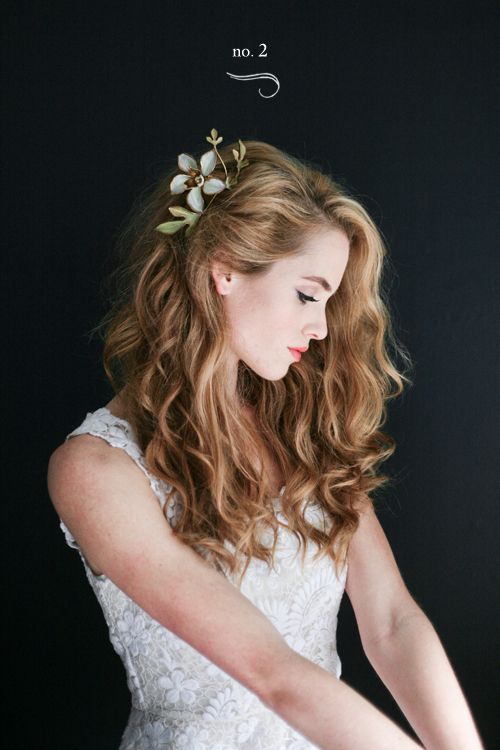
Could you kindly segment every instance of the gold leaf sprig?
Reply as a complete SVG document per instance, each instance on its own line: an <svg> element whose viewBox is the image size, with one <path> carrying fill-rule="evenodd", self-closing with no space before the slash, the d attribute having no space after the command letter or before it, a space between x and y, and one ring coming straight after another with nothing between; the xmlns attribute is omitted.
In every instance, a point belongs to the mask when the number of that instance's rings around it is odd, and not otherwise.
<svg viewBox="0 0 500 750"><path fill-rule="evenodd" d="M250 163L245 159L246 149L245 145L239 140L239 150L232 150L236 162L237 170L235 175L229 176L224 162L217 149L217 145L224 139L218 133L214 127L206 140L212 144L213 149L201 155L199 167L194 157L184 153L178 155L178 163L181 173L176 175L169 184L172 195L188 191L187 203L193 210L180 206L168 207L171 214L180 217L180 220L165 222L157 226L156 230L166 234L173 234L186 226L186 236L190 235L197 223L201 215L209 206L217 194L225 189L231 189L238 181L241 169ZM218 159L221 163L225 172L225 180L220 180L212 175ZM202 192L213 197L205 208Z"/></svg>

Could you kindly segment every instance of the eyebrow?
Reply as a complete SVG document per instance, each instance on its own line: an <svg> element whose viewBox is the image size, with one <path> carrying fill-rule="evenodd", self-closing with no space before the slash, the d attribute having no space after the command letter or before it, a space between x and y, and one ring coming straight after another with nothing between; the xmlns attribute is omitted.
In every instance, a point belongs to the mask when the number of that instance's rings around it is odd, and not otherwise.
<svg viewBox="0 0 500 750"><path fill-rule="evenodd" d="M313 281L320 284L325 290L329 292L333 290L332 289L328 282L322 277L314 276L303 276L305 277L301 277L301 278Z"/></svg>

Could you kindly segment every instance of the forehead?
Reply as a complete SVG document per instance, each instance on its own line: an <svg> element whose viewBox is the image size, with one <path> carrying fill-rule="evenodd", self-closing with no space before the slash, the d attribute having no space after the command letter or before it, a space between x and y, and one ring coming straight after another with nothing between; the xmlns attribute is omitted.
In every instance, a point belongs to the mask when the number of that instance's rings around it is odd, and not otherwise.
<svg viewBox="0 0 500 750"><path fill-rule="evenodd" d="M340 230L332 229L313 234L300 246L298 254L278 260L275 265L275 272L292 277L312 276L323 277L333 286L337 286L339 278L344 272L349 252L349 243L346 234Z"/></svg>

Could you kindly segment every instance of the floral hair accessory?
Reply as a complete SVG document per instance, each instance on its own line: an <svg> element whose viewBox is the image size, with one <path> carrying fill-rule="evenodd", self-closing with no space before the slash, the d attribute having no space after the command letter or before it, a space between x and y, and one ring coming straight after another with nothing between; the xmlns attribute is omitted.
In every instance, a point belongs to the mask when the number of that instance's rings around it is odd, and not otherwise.
<svg viewBox="0 0 500 750"><path fill-rule="evenodd" d="M188 190L187 203L192 211L182 206L175 206L169 207L169 211L175 216L181 217L180 220L166 222L157 226L156 230L166 234L173 234L186 225L186 236L191 233L200 217L218 193L225 189L231 189L238 181L240 170L250 163L244 159L246 151L245 145L239 140L239 152L234 148L232 152L236 161L237 170L235 175L229 176L225 165L217 149L217 145L224 139L212 128L211 135L206 137L207 141L212 144L213 148L202 155L198 166L196 160L188 154L182 153L178 155L178 165L183 174L178 174L171 180L170 187L171 194L179 194ZM212 176L218 159L222 162L226 176L225 181ZM213 196L206 208L202 193Z"/></svg>

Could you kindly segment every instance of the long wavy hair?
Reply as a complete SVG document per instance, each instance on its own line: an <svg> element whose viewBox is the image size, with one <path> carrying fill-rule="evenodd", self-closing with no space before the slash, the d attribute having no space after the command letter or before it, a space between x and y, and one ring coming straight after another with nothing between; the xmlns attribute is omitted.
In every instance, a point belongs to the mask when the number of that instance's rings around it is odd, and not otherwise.
<svg viewBox="0 0 500 750"><path fill-rule="evenodd" d="M118 263L105 282L109 308L96 328L103 341L103 367L115 393L120 393L148 470L172 487L163 513L176 492L182 508L173 529L178 537L220 570L240 573L240 583L253 556L273 565L280 522L274 512L274 499L249 456L259 456L263 467L262 443L270 449L287 481L280 501L289 531L297 536L304 560L309 541L317 545L314 560L329 554L338 573L346 561L348 545L372 492L391 478L377 469L395 451L395 439L380 430L387 417L387 401L401 394L413 363L396 336L382 279L390 263L383 238L362 204L314 165L261 141L245 141L248 163L235 186L216 195L188 238L183 230L169 236L154 229L172 217L167 207L180 204L179 195L171 195L169 185L178 168L174 167L140 195L117 236ZM228 322L209 269L216 259L240 275L265 275L275 261L297 254L312 231L340 228L349 239L349 258L341 284L326 306L327 338L311 341L309 348L280 381L266 381L239 361L235 398L227 394ZM317 527L305 517L309 503L319 504L328 523ZM230 173L236 171L233 150L237 142L218 149ZM274 542L270 548L259 537L262 530L271 529ZM243 404L253 408L258 428L244 415ZM218 163L213 175L225 179L222 166Z"/></svg>

